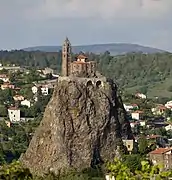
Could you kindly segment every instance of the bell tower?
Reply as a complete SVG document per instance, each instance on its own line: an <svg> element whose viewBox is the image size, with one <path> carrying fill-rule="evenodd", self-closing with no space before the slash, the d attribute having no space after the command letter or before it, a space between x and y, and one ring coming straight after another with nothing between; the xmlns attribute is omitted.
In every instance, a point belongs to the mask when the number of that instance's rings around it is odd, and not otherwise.
<svg viewBox="0 0 172 180"><path fill-rule="evenodd" d="M64 76L68 76L70 75L70 71L71 55L71 44L67 37L66 38L63 44L62 51L62 64L61 75Z"/></svg>

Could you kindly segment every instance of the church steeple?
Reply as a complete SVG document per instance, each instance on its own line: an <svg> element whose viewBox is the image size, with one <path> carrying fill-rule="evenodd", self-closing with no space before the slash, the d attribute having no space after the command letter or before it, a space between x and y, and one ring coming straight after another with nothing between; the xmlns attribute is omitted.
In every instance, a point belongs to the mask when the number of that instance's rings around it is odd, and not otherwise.
<svg viewBox="0 0 172 180"><path fill-rule="evenodd" d="M62 70L61 75L64 76L68 76L70 75L70 71L71 55L71 44L68 38L66 36L66 38L63 44L62 51Z"/></svg>

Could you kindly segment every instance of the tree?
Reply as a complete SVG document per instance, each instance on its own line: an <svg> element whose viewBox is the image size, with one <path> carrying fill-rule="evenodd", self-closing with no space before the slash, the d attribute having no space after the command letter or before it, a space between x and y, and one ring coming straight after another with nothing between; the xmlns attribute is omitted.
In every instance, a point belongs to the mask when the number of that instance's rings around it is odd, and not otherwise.
<svg viewBox="0 0 172 180"><path fill-rule="evenodd" d="M0 105L0 116L3 117L7 117L7 113L8 115L7 110L7 109L4 105Z"/></svg>
<svg viewBox="0 0 172 180"><path fill-rule="evenodd" d="M138 154L129 154L131 155L126 155L123 157L123 161L126 166L129 167L132 172L134 172L136 170L141 170L141 162L143 158Z"/></svg>
<svg viewBox="0 0 172 180"><path fill-rule="evenodd" d="M23 87L20 91L20 94L24 96L25 98L29 100L33 99L33 93L31 87L32 86L27 86Z"/></svg>
<svg viewBox="0 0 172 180"><path fill-rule="evenodd" d="M145 180L149 180L153 179L160 180L164 179L164 180L170 177L172 177L172 172L171 170L167 171L162 171L162 167L159 165L152 165L147 161L141 161L141 166L140 170L135 170L133 173L130 168L131 167L129 167L119 160L115 158L113 162L108 162L107 165L107 169L110 175L110 176L114 176L115 180L127 180L125 179L132 180L141 180L139 179Z"/></svg>
<svg viewBox="0 0 172 180"><path fill-rule="evenodd" d="M138 147L139 145L139 151L141 155L147 154L148 148L148 143L146 137L142 135L139 139L138 144L139 142Z"/></svg>
<svg viewBox="0 0 172 180"><path fill-rule="evenodd" d="M0 79L0 85L2 85L4 83L2 79Z"/></svg>
<svg viewBox="0 0 172 180"><path fill-rule="evenodd" d="M166 89L170 92L172 92L172 86L170 86Z"/></svg>

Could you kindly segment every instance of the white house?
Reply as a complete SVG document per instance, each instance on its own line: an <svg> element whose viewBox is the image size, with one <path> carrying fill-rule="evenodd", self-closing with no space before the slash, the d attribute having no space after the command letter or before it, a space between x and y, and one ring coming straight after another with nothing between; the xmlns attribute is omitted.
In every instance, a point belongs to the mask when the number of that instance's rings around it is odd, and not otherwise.
<svg viewBox="0 0 172 180"><path fill-rule="evenodd" d="M128 112L135 109L135 110L139 108L137 104L124 104L124 107L127 112Z"/></svg>
<svg viewBox="0 0 172 180"><path fill-rule="evenodd" d="M49 90L48 85L40 85L38 86L33 86L32 89L33 94L37 94L38 90L39 87L41 89L41 93L44 95L48 95L49 94Z"/></svg>
<svg viewBox="0 0 172 180"><path fill-rule="evenodd" d="M141 125L140 124L139 122L130 122L131 129L132 128L134 128Z"/></svg>
<svg viewBox="0 0 172 180"><path fill-rule="evenodd" d="M20 120L20 109L16 107L10 107L8 110L8 115L11 122L19 122Z"/></svg>
<svg viewBox="0 0 172 180"><path fill-rule="evenodd" d="M26 100L21 101L21 105L26 106L30 108L31 106L31 102L29 100L25 99Z"/></svg>
<svg viewBox="0 0 172 180"><path fill-rule="evenodd" d="M131 113L132 119L137 120L141 120L143 117L143 111L136 111Z"/></svg>
<svg viewBox="0 0 172 180"><path fill-rule="evenodd" d="M41 87L41 91L43 95L48 95L49 94L49 90L48 86L44 85L42 86Z"/></svg>
<svg viewBox="0 0 172 180"><path fill-rule="evenodd" d="M53 74L54 72L54 70L50 68L47 67L43 70L42 71L44 75L49 74Z"/></svg>
<svg viewBox="0 0 172 180"><path fill-rule="evenodd" d="M128 105L124 104L124 107L127 112L128 112L133 109L133 106L132 105Z"/></svg>
<svg viewBox="0 0 172 180"><path fill-rule="evenodd" d="M167 124L169 125L165 126L166 131L172 130L172 124Z"/></svg>
<svg viewBox="0 0 172 180"><path fill-rule="evenodd" d="M147 97L147 96L141 93L136 93L135 96L142 99L146 99Z"/></svg>
<svg viewBox="0 0 172 180"><path fill-rule="evenodd" d="M115 180L115 177L108 174L105 176L105 179L108 180Z"/></svg>
<svg viewBox="0 0 172 180"><path fill-rule="evenodd" d="M143 126L141 127L146 126L146 121L142 120L141 122L140 120L140 126Z"/></svg>
<svg viewBox="0 0 172 180"><path fill-rule="evenodd" d="M165 105L166 108L171 109L172 109L172 101L168 101Z"/></svg>
<svg viewBox="0 0 172 180"><path fill-rule="evenodd" d="M36 94L38 91L38 87L37 86L33 86L32 89L33 94Z"/></svg>

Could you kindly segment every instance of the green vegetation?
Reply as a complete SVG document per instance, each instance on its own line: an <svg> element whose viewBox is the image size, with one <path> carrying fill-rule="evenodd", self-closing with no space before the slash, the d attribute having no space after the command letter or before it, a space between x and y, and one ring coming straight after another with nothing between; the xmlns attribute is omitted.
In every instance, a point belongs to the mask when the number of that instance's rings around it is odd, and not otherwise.
<svg viewBox="0 0 172 180"><path fill-rule="evenodd" d="M151 96L162 96L167 97L172 96L171 89L170 87L172 82L171 78L172 76L172 67L171 69L172 61L172 54L168 53L147 54L137 53L133 53L119 56L115 56L113 57L107 52L104 54L99 56L98 58L99 68L102 73L107 77L111 77L116 80L120 87L121 87L130 92L139 91L146 93Z"/></svg>
<svg viewBox="0 0 172 180"><path fill-rule="evenodd" d="M98 169L91 169L89 168L84 170L80 172L74 171L75 170L65 173L66 174L61 174L55 175L52 173L51 172L43 175L44 176L36 176L32 175L28 169L23 167L22 166L19 162L14 162L8 165L5 165L0 168L0 179L7 180L104 180L104 178L103 173Z"/></svg>
<svg viewBox="0 0 172 180"><path fill-rule="evenodd" d="M116 180L152 180L150 179L161 180L169 178L167 177L172 177L172 171L162 171L163 166L155 166L151 165L148 161L141 161L140 165L140 169L135 169L137 170L132 171L129 166L125 164L121 161L115 158L113 162L108 162L104 168L102 166L102 170L98 169L90 169L90 168L80 171L82 172L73 171L63 174L59 174L55 175L51 172L46 174L41 177L36 176L32 175L28 169L23 167L22 166L19 162L14 162L8 165L5 165L0 168L0 179L9 180L45 180L43 179L50 180L104 180L106 175L114 176Z"/></svg>
<svg viewBox="0 0 172 180"><path fill-rule="evenodd" d="M131 167L129 167L117 159L114 160L114 161L107 164L107 168L109 171L110 175L115 177L115 180L150 180L153 178L156 180L160 180L167 179L167 177L172 177L172 171L162 171L163 166L155 166L151 165L148 161L141 161L141 169L139 170L136 169L133 173L130 168Z"/></svg>
<svg viewBox="0 0 172 180"><path fill-rule="evenodd" d="M36 127L38 126L42 118L41 116L34 119L26 122L22 122L15 124L11 124L11 127L8 127L6 123L7 121L0 120L0 165L1 165L7 162L8 163L12 162L15 158L17 160L20 156L22 152L23 154L26 150L32 137Z"/></svg>
<svg viewBox="0 0 172 180"><path fill-rule="evenodd" d="M0 61L4 66L8 66L11 64L19 65L22 66L26 67L30 67L35 68L33 67L41 68L50 67L56 70L60 70L61 60L61 52L57 53L56 52L52 53L36 51L32 52L29 52L21 50L16 50L14 51L0 51Z"/></svg>
<svg viewBox="0 0 172 180"><path fill-rule="evenodd" d="M120 88L130 93L138 91L148 95L148 96L153 97L157 96L161 98L162 97L172 97L172 90L171 86L172 82L172 54L170 53L142 54L144 53L133 53L122 55L115 56L111 56L109 52L105 52L104 54L96 55L92 53L86 53L90 60L94 60L98 62L98 67L99 71L106 76L112 78L116 81ZM0 51L0 59L1 63L5 65L14 64L24 66L28 66L34 68L42 68L49 67L54 69L60 72L61 62L61 51L56 53L49 53L37 51L31 52L27 52L20 50L22 51ZM32 77L28 78L28 82L32 81Z"/></svg>

